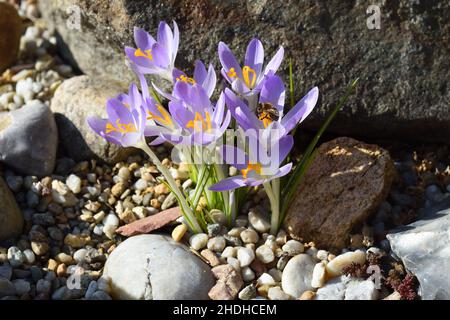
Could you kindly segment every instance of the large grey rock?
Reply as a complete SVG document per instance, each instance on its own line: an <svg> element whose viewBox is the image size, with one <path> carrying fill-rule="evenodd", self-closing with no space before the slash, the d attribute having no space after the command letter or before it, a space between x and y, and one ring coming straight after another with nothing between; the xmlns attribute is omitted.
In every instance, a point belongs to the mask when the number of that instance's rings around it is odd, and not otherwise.
<svg viewBox="0 0 450 320"><path fill-rule="evenodd" d="M45 104L36 101L30 103L19 109L6 113L0 113L0 160L23 174L42 176L48 175L52 173L55 163L58 141L58 134L53 113Z"/></svg>
<svg viewBox="0 0 450 320"><path fill-rule="evenodd" d="M443 299L450 300L450 231L450 208L430 215L421 220L415 222L400 229L393 233L386 235L389 241L393 252L400 258L407 269L416 276L420 284L420 295L424 300Z"/></svg>
<svg viewBox="0 0 450 320"><path fill-rule="evenodd" d="M370 280L365 280L357 278L352 278L348 276L342 276L329 281L328 281L325 286L317 290L315 300L374 300L378 299L379 293L375 285L375 283Z"/></svg>
<svg viewBox="0 0 450 320"><path fill-rule="evenodd" d="M281 43L287 50L285 55L293 60L297 98L309 89L317 84L322 92L319 107L305 123L305 127L317 128L343 93L345 85L352 79L360 77L359 87L355 95L332 124L331 131L348 135L356 134L377 137L400 137L415 140L440 140L447 143L450 136L449 83L450 63L448 55L450 16L450 2L417 0L379 1L381 14L381 30L370 30L367 26L369 1L272 1L262 0L224 1L195 1L183 0L145 1L123 0L112 1L62 0L39 1L44 16L53 22L65 42L67 56L75 60L86 74L105 74L119 78L132 78L124 63L123 45L133 45L133 26L139 26L155 34L159 20L178 21L181 33L180 52L177 63L182 68L189 66L197 59L214 62L218 69L217 44L223 40L242 55L249 40L256 35L264 41L266 56L272 55ZM74 3L81 11L81 31L67 27L67 18L75 16L65 11ZM288 62L281 67L287 72Z"/></svg>
<svg viewBox="0 0 450 320"><path fill-rule="evenodd" d="M109 163L115 163L123 160L134 151L132 148L125 148L108 142L100 136L95 133L88 125L86 120L88 116L95 115L103 118L107 118L106 109L106 103L107 99L112 98L123 92L128 91L128 85L122 82L116 81L106 77L100 77L78 76L64 81L57 90L51 102L51 108L54 113L62 146L67 155L76 160L85 160L96 157Z"/></svg>
<svg viewBox="0 0 450 320"><path fill-rule="evenodd" d="M215 283L214 277L207 265L187 249L184 245L174 242L169 236L153 235L141 235L129 238L117 247L109 257L105 265L104 275L111 278L111 295L117 299L156 300L171 300L176 299L185 300L208 299L208 293Z"/></svg>
<svg viewBox="0 0 450 320"><path fill-rule="evenodd" d="M14 197L3 178L0 176L0 241L14 237L20 234L22 230L23 224L23 217Z"/></svg>
<svg viewBox="0 0 450 320"><path fill-rule="evenodd" d="M309 290L313 290L311 285L312 275L315 264L313 260L309 255L305 254L300 254L290 259L286 265L283 271L282 278L282 288L284 292L290 295L295 298L299 298L303 292Z"/></svg>

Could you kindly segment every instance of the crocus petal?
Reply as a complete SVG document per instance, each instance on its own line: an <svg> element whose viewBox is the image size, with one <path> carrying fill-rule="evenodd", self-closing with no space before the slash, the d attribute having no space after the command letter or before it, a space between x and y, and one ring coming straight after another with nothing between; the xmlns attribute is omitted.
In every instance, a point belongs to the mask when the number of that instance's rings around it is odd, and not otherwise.
<svg viewBox="0 0 450 320"><path fill-rule="evenodd" d="M281 164L290 152L294 144L294 139L292 136L288 135L283 137L279 140L279 162L277 163Z"/></svg>
<svg viewBox="0 0 450 320"><path fill-rule="evenodd" d="M264 50L261 41L255 38L251 40L247 48L245 58L245 65L250 67L251 68L255 71L257 76L259 76L261 72L263 63L264 61Z"/></svg>
<svg viewBox="0 0 450 320"><path fill-rule="evenodd" d="M236 176L235 176L224 179L217 183L209 187L209 190L214 191L223 191L237 189L237 188L245 186L246 184L242 175L238 175Z"/></svg>
<svg viewBox="0 0 450 320"><path fill-rule="evenodd" d="M198 83L202 84L205 79L207 75L207 71L205 66L202 61L198 60L195 61L194 76L194 80Z"/></svg>
<svg viewBox="0 0 450 320"><path fill-rule="evenodd" d="M204 80L202 85L206 92L209 97L211 97L213 93L216 86L217 80L216 72L215 72L214 68L211 63L209 66L207 75L205 79Z"/></svg>
<svg viewBox="0 0 450 320"><path fill-rule="evenodd" d="M172 64L174 64L176 58L179 45L179 29L177 24L174 20L173 23L173 28L174 26L173 34L173 38L172 57Z"/></svg>
<svg viewBox="0 0 450 320"><path fill-rule="evenodd" d="M152 51L153 63L157 66L163 69L167 68L169 66L170 60L170 56L166 47L165 47L159 43L155 43L152 48Z"/></svg>
<svg viewBox="0 0 450 320"><path fill-rule="evenodd" d="M110 121L93 116L91 116L87 118L87 122L89 126L90 126L92 130L105 139L110 142L119 145L121 145L121 140L120 142L121 134L115 132L111 134L106 134L105 132L106 128L106 124Z"/></svg>
<svg viewBox="0 0 450 320"><path fill-rule="evenodd" d="M317 103L319 92L318 88L314 87L285 115L281 121L281 123L285 128L286 132L291 131L297 124L302 122L312 111Z"/></svg>
<svg viewBox="0 0 450 320"><path fill-rule="evenodd" d="M165 141L167 140L162 137L157 137L149 143L149 145L154 146L159 145L165 142L167 142Z"/></svg>
<svg viewBox="0 0 450 320"><path fill-rule="evenodd" d="M130 61L136 65L136 70L140 69L139 70L140 72L152 74L153 73L157 73L157 69L155 69L154 63L150 60L144 57L138 56L135 55L135 53L136 49L129 47L125 47L125 52Z"/></svg>
<svg viewBox="0 0 450 320"><path fill-rule="evenodd" d="M259 102L264 103L269 103L276 107L279 112L283 111L285 99L285 87L283 82L281 78L275 75L272 75L265 78L264 84L261 90Z"/></svg>
<svg viewBox="0 0 450 320"><path fill-rule="evenodd" d="M169 100L174 100L175 98L172 94L165 92L161 89L154 83L152 81L152 85L156 92L160 95Z"/></svg>
<svg viewBox="0 0 450 320"><path fill-rule="evenodd" d="M246 95L250 94L252 90L250 90L244 82L239 78L237 78L233 80L231 84L233 91L234 91L242 95Z"/></svg>
<svg viewBox="0 0 450 320"><path fill-rule="evenodd" d="M160 45L165 48L166 54L169 61L167 62L169 63L171 62L173 49L173 39L174 39L172 31L168 25L165 21L161 21L159 25L157 35L157 40Z"/></svg>
<svg viewBox="0 0 450 320"><path fill-rule="evenodd" d="M215 123L221 123L223 118L225 107L225 96L223 92L222 92L219 97L219 98L216 103L214 111L212 118L212 121Z"/></svg>
<svg viewBox="0 0 450 320"><path fill-rule="evenodd" d="M165 142L166 142L166 138L165 140L163 137L156 137L156 138L152 140L149 144L149 145L154 146L160 145L161 144Z"/></svg>
<svg viewBox="0 0 450 320"><path fill-rule="evenodd" d="M226 44L222 42L219 42L218 48L219 58L223 67L227 73L232 68L234 68L235 72L236 72L238 77L242 78L242 70L234 55Z"/></svg>
<svg viewBox="0 0 450 320"><path fill-rule="evenodd" d="M182 76L186 76L186 74L182 71L178 69L174 68L172 72L173 83L175 83L179 77L180 78Z"/></svg>
<svg viewBox="0 0 450 320"><path fill-rule="evenodd" d="M127 124L132 123L134 124L134 120L129 109L124 105L117 99L114 98L107 101L106 110L109 119L111 123L115 126L118 120L121 123Z"/></svg>
<svg viewBox="0 0 450 320"><path fill-rule="evenodd" d="M278 70L279 66L280 66L284 56L284 48L281 46L277 52L274 56L265 67L264 74L266 75L271 71L274 73Z"/></svg>
<svg viewBox="0 0 450 320"><path fill-rule="evenodd" d="M279 169L277 173L268 179L268 181L282 177L288 174L291 170L293 165L292 163L288 163Z"/></svg>
<svg viewBox="0 0 450 320"><path fill-rule="evenodd" d="M142 137L142 135L141 134L137 132L138 133L130 133L124 134L121 140L122 144L122 146L127 147L137 146L140 141L141 141Z"/></svg>
<svg viewBox="0 0 450 320"><path fill-rule="evenodd" d="M140 28L136 27L134 27L134 37L137 47L144 51L152 48L153 44L156 42L154 38L148 33L144 30Z"/></svg>
<svg viewBox="0 0 450 320"><path fill-rule="evenodd" d="M227 145L223 145L219 152L221 155L224 162L228 164L233 166L239 170L245 169L246 168L249 161L249 156L242 150L233 146Z"/></svg>

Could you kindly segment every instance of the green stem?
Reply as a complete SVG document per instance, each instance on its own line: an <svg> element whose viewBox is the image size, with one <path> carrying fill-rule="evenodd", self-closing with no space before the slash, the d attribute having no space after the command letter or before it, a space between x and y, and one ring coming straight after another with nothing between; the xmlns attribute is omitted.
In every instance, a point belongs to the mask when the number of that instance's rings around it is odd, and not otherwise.
<svg viewBox="0 0 450 320"><path fill-rule="evenodd" d="M147 153L151 160L156 166L161 173L165 178L167 182L171 187L177 198L180 202L180 206L183 214L190 227L194 233L198 233L203 232L195 217L184 196L170 173L166 167L161 163L159 159L156 155L150 148L144 140L139 146L143 151Z"/></svg>
<svg viewBox="0 0 450 320"><path fill-rule="evenodd" d="M269 182L267 182L263 184L266 192L269 198L270 203L271 207L271 227L270 232L273 236L277 233L278 229L280 213L279 200L279 195L277 196L274 192L273 188Z"/></svg>

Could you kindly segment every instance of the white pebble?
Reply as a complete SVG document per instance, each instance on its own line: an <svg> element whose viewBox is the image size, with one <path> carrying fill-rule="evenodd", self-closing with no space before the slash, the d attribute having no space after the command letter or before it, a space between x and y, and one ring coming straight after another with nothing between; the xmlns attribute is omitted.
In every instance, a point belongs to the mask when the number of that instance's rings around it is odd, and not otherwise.
<svg viewBox="0 0 450 320"><path fill-rule="evenodd" d="M317 259L322 260L327 260L328 258L329 252L325 250L318 250L317 253Z"/></svg>
<svg viewBox="0 0 450 320"><path fill-rule="evenodd" d="M263 273L257 280L257 284L260 286L263 285L267 285L272 286L276 285L276 281L274 279L271 275L267 273Z"/></svg>
<svg viewBox="0 0 450 320"><path fill-rule="evenodd" d="M366 257L365 252L359 251L355 251L353 252L347 252L336 257L332 260L326 265L326 270L328 277L334 277L338 276L342 274L344 268L354 262L362 265L365 263Z"/></svg>
<svg viewBox="0 0 450 320"><path fill-rule="evenodd" d="M21 250L17 247L13 246L9 248L7 252L7 257L11 266L14 267L18 267L22 265L25 260L25 256Z"/></svg>
<svg viewBox="0 0 450 320"><path fill-rule="evenodd" d="M75 194L78 194L81 190L81 179L77 176L73 174L72 174L68 176L66 180L66 184L71 191Z"/></svg>
<svg viewBox="0 0 450 320"><path fill-rule="evenodd" d="M270 247L266 245L262 245L256 249L256 256L262 263L267 264L271 262L275 259L275 257L274 253Z"/></svg>
<svg viewBox="0 0 450 320"><path fill-rule="evenodd" d="M289 240L283 245L282 250L291 256L294 256L304 252L304 245L300 242L296 240Z"/></svg>
<svg viewBox="0 0 450 320"><path fill-rule="evenodd" d="M250 265L251 263L255 258L255 253L250 248L242 247L237 250L237 257L240 263L241 267L244 267Z"/></svg>
<svg viewBox="0 0 450 320"><path fill-rule="evenodd" d="M100 236L103 234L104 226L102 224L98 224L94 227L93 232L95 234ZM112 225L111 227L108 227L112 229L113 229Z"/></svg>
<svg viewBox="0 0 450 320"><path fill-rule="evenodd" d="M192 236L191 237L189 241L192 248L197 251L202 249L207 246L208 240L208 235L204 233L200 233Z"/></svg>
<svg viewBox="0 0 450 320"><path fill-rule="evenodd" d="M106 226L113 226L117 227L119 224L119 219L115 214L111 213L106 216L107 217L103 220L103 224Z"/></svg>
<svg viewBox="0 0 450 320"><path fill-rule="evenodd" d="M282 271L276 268L273 268L268 271L268 272L273 278L276 282L281 282L282 280Z"/></svg>
<svg viewBox="0 0 450 320"><path fill-rule="evenodd" d="M34 252L30 249L27 249L23 251L23 253L25 257L25 262L28 264L33 264L35 261L35 256Z"/></svg>
<svg viewBox="0 0 450 320"><path fill-rule="evenodd" d="M257 232L251 229L246 229L240 233L240 236L243 242L246 243L257 243L259 239Z"/></svg>
<svg viewBox="0 0 450 320"><path fill-rule="evenodd" d="M248 266L243 268L242 267L241 275L242 273L242 277L245 282L249 282L254 280L255 278L255 274L253 270L249 267Z"/></svg>
<svg viewBox="0 0 450 320"><path fill-rule="evenodd" d="M275 286L277 287L273 287L269 288L268 293L268 298L271 300L290 300L292 297L283 291L282 290L279 286Z"/></svg>
<svg viewBox="0 0 450 320"><path fill-rule="evenodd" d="M326 276L326 264L322 262L315 264L312 275L311 286L314 288L320 288L325 284Z"/></svg>
<svg viewBox="0 0 450 320"><path fill-rule="evenodd" d="M216 252L222 252L225 247L226 243L225 239L223 237L220 236L216 237L210 238L207 244L208 249L209 249Z"/></svg>
<svg viewBox="0 0 450 320"><path fill-rule="evenodd" d="M238 259L232 257L228 257L230 258L227 258L227 263L233 267L233 269L234 269L238 272L242 271L241 270L241 267Z"/></svg>
<svg viewBox="0 0 450 320"><path fill-rule="evenodd" d="M82 249L77 250L73 255L74 260L78 263L83 262L85 258L87 253L87 249L82 248ZM103 231L102 232L103 234Z"/></svg>
<svg viewBox="0 0 450 320"><path fill-rule="evenodd" d="M271 226L270 223L261 214L254 211L250 211L248 215L249 221L249 222L254 229L261 233L264 233L269 231Z"/></svg>
<svg viewBox="0 0 450 320"><path fill-rule="evenodd" d="M222 257L227 258L231 257L235 258L237 254L237 249L233 247L229 246L223 250L223 251L221 255Z"/></svg>

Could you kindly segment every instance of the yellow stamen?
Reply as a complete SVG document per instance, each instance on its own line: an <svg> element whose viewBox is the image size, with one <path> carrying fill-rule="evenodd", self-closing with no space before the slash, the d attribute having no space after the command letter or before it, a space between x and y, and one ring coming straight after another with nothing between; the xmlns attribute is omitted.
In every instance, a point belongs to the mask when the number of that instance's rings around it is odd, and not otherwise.
<svg viewBox="0 0 450 320"><path fill-rule="evenodd" d="M265 129L266 128L270 125L270 123L274 122L270 119L270 117L266 112L262 112L259 116L259 121L260 119L263 123Z"/></svg>
<svg viewBox="0 0 450 320"><path fill-rule="evenodd" d="M203 131L210 132L212 129L212 127L210 115L207 111L205 114L206 122L199 112L197 112L196 111L194 120L191 120L186 124L186 128L192 128L196 131Z"/></svg>
<svg viewBox="0 0 450 320"><path fill-rule="evenodd" d="M169 126L173 126L173 123L170 115L164 107L158 104L156 106L162 117L156 115L150 111L148 111L149 117L148 115L147 119L157 121L163 125Z"/></svg>
<svg viewBox="0 0 450 320"><path fill-rule="evenodd" d="M134 55L137 57L144 57L152 61L153 61L153 57L151 51L153 50L149 49L148 49L143 52L142 52L140 48L139 48L135 50Z"/></svg>
<svg viewBox="0 0 450 320"><path fill-rule="evenodd" d="M249 162L246 169L242 169L241 172L244 178L247 178L248 173L253 170L254 171L258 174L261 174L261 164L257 163L254 164L250 163Z"/></svg>
<svg viewBox="0 0 450 320"><path fill-rule="evenodd" d="M112 123L108 122L106 125L106 132L107 134L113 132L119 132L123 134L127 133L136 132L137 130L134 124L130 123L128 124L124 124L120 123L120 119L117 119L116 122L116 128Z"/></svg>
<svg viewBox="0 0 450 320"><path fill-rule="evenodd" d="M249 89L253 89L256 83L257 77L255 70L254 70L248 66L244 66L243 70L243 79L245 83Z"/></svg>
<svg viewBox="0 0 450 320"><path fill-rule="evenodd" d="M231 68L227 73L227 74L230 78L234 78L237 77L237 74L234 68Z"/></svg>
<svg viewBox="0 0 450 320"><path fill-rule="evenodd" d="M176 78L177 81L181 81L187 83L192 84L192 85L196 83L196 81L192 78L188 77L184 75L180 75L182 76Z"/></svg>

